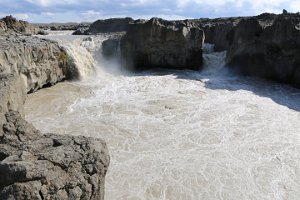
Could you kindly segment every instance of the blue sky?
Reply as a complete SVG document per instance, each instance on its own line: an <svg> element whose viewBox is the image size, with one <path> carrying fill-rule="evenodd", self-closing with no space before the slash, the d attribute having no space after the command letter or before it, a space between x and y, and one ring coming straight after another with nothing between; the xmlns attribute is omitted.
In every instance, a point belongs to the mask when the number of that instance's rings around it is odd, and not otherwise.
<svg viewBox="0 0 300 200"><path fill-rule="evenodd" d="M178 19L193 18L208 17L212 18L219 17L256 15L265 12L281 13L282 9L284 8L291 12L296 12L300 11L300 0L0 0L0 17L1 17L11 14L18 18L32 22L66 22L95 21L96 19L100 19L114 17L125 17L127 16L135 18L150 18L154 16L161 17L167 19Z"/></svg>

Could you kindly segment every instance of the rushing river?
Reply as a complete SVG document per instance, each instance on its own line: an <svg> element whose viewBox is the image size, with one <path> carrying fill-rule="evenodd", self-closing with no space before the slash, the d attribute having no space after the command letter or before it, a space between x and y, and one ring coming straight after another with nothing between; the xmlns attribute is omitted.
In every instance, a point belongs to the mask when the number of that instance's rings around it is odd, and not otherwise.
<svg viewBox="0 0 300 200"><path fill-rule="evenodd" d="M94 61L92 54L99 55L99 45L105 36L93 37L93 41L83 39L84 37L50 35L49 37L60 41L73 55L82 76L82 81L64 82L29 95L26 104L26 119L44 132L51 132L60 134L81 135L103 138L107 143L111 157L111 161L106 179L105 200L131 199L153 199L188 200L193 199L263 200L300 200L300 90L283 85L257 79L233 76L221 68L226 53L216 53L206 50L204 72L163 70L149 71L141 73L117 73L107 69L111 67L117 68L115 63Z"/></svg>

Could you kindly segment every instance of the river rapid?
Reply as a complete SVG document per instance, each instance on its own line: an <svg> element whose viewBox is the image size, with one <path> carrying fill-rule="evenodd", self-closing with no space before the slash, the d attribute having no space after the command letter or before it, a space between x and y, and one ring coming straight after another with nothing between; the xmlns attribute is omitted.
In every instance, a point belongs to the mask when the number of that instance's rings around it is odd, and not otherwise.
<svg viewBox="0 0 300 200"><path fill-rule="evenodd" d="M153 199L184 200L198 199L255 200L299 200L300 194L300 90L283 85L258 79L234 76L223 68L225 52L218 53L213 52L210 45L206 45L205 54L205 69L201 72L190 71L156 70L139 73L123 72L117 63L104 61L101 57L101 41L108 37L107 35L93 36L89 39L83 39L88 36L71 36L67 31L44 37L56 40L72 54L81 76L81 80L61 83L28 95L26 103L26 119L42 131L61 134L90 136L104 139L108 145L111 161L105 183L105 199L110 200L126 199L135 200Z"/></svg>

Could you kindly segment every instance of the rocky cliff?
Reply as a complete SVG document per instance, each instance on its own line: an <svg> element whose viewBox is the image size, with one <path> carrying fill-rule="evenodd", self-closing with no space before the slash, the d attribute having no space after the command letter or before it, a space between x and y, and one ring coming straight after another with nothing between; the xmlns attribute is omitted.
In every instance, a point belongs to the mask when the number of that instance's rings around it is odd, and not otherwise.
<svg viewBox="0 0 300 200"><path fill-rule="evenodd" d="M104 200L104 186L105 176L109 163L109 158L106 144L102 140L93 138L67 136L50 134L43 134L23 119L24 115L24 108L23 106L27 92L33 92L42 87L53 84L66 78L74 78L74 63L69 58L65 50L60 47L57 43L35 37L30 36L25 32L19 33L19 29L11 29L6 23L0 21L0 27L7 29L0 34L0 199L77 199Z"/></svg>
<svg viewBox="0 0 300 200"><path fill-rule="evenodd" d="M127 68L138 70L156 67L162 68L185 69L190 69L197 70L202 68L202 50L204 38L204 33L200 28L190 27L183 23L176 23L156 18L149 20L149 21L131 24L126 34L121 41L121 50L123 65Z"/></svg>
<svg viewBox="0 0 300 200"><path fill-rule="evenodd" d="M286 14L268 16L268 18L260 16L242 20L233 30L229 38L230 46L227 56L227 67L235 70L245 75L258 76L291 84L297 87L300 87L300 14Z"/></svg>
<svg viewBox="0 0 300 200"><path fill-rule="evenodd" d="M25 83L27 92L33 92L40 88L48 85L52 85L67 78L71 78L74 70L73 65L68 61L68 57L65 50L60 47L57 43L35 37L31 37L15 34L11 34L9 35L0 35L0 73L5 74L20 74Z"/></svg>

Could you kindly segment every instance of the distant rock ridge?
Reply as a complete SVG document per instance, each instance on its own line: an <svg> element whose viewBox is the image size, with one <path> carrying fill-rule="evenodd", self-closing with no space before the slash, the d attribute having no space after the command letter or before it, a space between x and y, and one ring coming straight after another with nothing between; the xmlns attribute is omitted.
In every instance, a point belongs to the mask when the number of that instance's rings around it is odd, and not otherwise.
<svg viewBox="0 0 300 200"><path fill-rule="evenodd" d="M0 20L0 33L8 32L9 33L13 32L23 34L27 34L29 35L42 33L42 32L39 28L32 25L25 21L19 20L18 20L12 16L6 16Z"/></svg>
<svg viewBox="0 0 300 200"><path fill-rule="evenodd" d="M91 24L89 28L86 32L89 34L107 33L112 32L122 32L127 31L130 23L134 22L135 21L131 18L110 18L112 19L98 20Z"/></svg>

